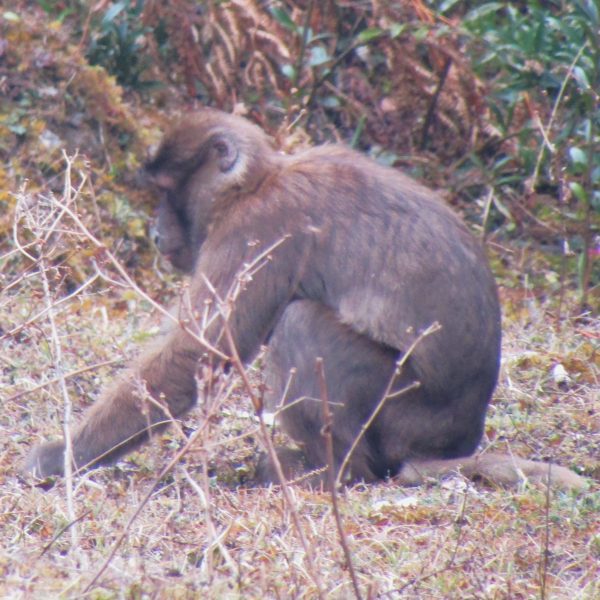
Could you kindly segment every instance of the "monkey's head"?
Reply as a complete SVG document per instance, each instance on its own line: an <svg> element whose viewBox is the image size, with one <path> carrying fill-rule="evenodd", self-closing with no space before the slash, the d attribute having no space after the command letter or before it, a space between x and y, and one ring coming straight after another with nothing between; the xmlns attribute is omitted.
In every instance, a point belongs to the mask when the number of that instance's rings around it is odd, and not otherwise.
<svg viewBox="0 0 600 600"><path fill-rule="evenodd" d="M218 216L220 207L240 194L248 194L255 190L271 169L276 159L271 141L263 131L243 118L204 108L199 112L183 117L175 127L166 134L155 155L144 167L147 178L159 192L161 198L157 213L158 218L156 240L158 248L176 268L188 273L193 271L196 258L212 221Z"/></svg>

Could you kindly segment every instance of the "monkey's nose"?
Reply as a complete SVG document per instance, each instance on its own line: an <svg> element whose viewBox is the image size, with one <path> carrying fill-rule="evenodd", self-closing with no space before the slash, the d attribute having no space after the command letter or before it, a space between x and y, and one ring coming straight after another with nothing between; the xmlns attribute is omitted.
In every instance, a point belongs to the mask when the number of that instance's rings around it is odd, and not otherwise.
<svg viewBox="0 0 600 600"><path fill-rule="evenodd" d="M149 230L150 238L160 251L160 236L159 231L155 223L151 225Z"/></svg>

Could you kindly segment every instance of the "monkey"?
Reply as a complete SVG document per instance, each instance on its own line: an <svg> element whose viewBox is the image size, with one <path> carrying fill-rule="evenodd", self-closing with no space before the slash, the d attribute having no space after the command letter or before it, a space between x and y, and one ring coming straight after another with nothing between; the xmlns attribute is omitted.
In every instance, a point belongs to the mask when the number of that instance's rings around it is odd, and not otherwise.
<svg viewBox="0 0 600 600"><path fill-rule="evenodd" d="M158 248L177 269L190 276L188 304L159 341L148 348L127 373L106 389L71 434L74 470L110 464L148 438L150 431L188 411L197 400L197 376L206 361L247 364L267 345L264 406L277 411L280 424L300 448L306 469L321 469L327 464L321 405L323 389L333 418L330 429L335 471L345 484L395 478L400 482L415 483L430 475L462 467L471 476L484 476L499 466L510 483L516 483L519 471L540 475L549 468L541 464L498 456L472 457L483 435L486 412L498 379L501 343L501 314L497 288L482 246L456 214L435 193L404 174L341 145L318 146L290 155L279 153L265 132L245 118L206 108L185 116L168 131L144 170L160 199L157 214ZM64 441L57 441L36 446L26 461L26 469L40 478L64 473ZM552 480L567 487L581 487L582 478L567 469L552 467ZM140 381L153 400L150 404L141 398ZM322 374L315 369L316 358L322 359ZM273 466L267 464L262 473L273 473Z"/></svg>

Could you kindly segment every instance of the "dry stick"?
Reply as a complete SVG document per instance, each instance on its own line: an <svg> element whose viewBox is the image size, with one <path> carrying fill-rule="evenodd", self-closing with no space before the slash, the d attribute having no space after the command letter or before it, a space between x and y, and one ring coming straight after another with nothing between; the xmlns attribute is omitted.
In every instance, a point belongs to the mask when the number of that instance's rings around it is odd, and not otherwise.
<svg viewBox="0 0 600 600"><path fill-rule="evenodd" d="M294 78L294 86L298 85L301 77L308 39L310 22L314 6L314 0L309 0L309 4L306 10L304 22L302 30L301 44L295 69Z"/></svg>
<svg viewBox="0 0 600 600"><path fill-rule="evenodd" d="M70 528L76 523L82 520L92 512L92 509L88 509L73 521L71 521L60 529L54 536L50 542L46 544L38 556L40 559L50 548L62 535L64 532Z"/></svg>
<svg viewBox="0 0 600 600"><path fill-rule="evenodd" d="M326 446L328 468L327 470L333 510L340 539L340 543L342 547L348 568L354 591L355 596L358 600L362 600L362 595L358 583L347 539L338 505L337 494L332 431L333 421L330 409L324 370L323 358L319 356L316 360L316 368L319 381L322 406L323 422L321 433L325 438Z"/></svg>
<svg viewBox="0 0 600 600"><path fill-rule="evenodd" d="M551 130L560 104L564 95L568 82L572 76L575 67L587 45L587 40L581 47L568 68L555 101L549 120L545 129L538 116L536 120L544 141L540 150L536 163L530 185L530 190L533 191L538 178L546 147L553 153L556 151L547 134Z"/></svg>
<svg viewBox="0 0 600 600"><path fill-rule="evenodd" d="M583 239L583 246L581 255L580 278L581 293L580 300L580 311L583 313L587 308L593 264L591 253L593 241L592 212L592 199L588 198L583 204L583 208L584 214L582 218L583 231L581 235ZM593 186L594 158L594 152L597 145L591 140L594 140L596 131L594 119L590 119L590 126L587 162L587 166L585 178L588 189L592 192ZM598 104L599 96L596 94L595 105L596 109L599 108Z"/></svg>
<svg viewBox="0 0 600 600"><path fill-rule="evenodd" d="M419 334L411 344L407 350L397 362L396 367L384 392L381 399L366 422L362 425L360 430L355 438L342 463L339 470L336 481L336 485L340 485L343 474L355 449L362 438L381 410L388 399L399 396L419 387L421 383L416 381L393 393L391 391L393 385L396 377L417 346L423 339L440 330L442 326L436 321Z"/></svg>
<svg viewBox="0 0 600 600"><path fill-rule="evenodd" d="M161 480L171 471L194 444L209 424L207 419L194 433L188 440L186 444L180 449L166 466L162 470L151 486L149 490L127 522L121 534L113 546L110 553L83 592L84 594L89 592L103 574L113 559L128 533L132 525L156 490Z"/></svg>
<svg viewBox="0 0 600 600"><path fill-rule="evenodd" d="M428 108L422 132L421 144L420 149L424 150L427 144L428 134L432 123L435 110L442 90L448 75L452 62L452 57L447 57L442 70L439 81Z"/></svg>
<svg viewBox="0 0 600 600"><path fill-rule="evenodd" d="M63 206L59 201L55 200L55 203L59 206L64 207L65 211L94 246L102 250L113 266L128 285L142 298L150 303L154 308L171 321L183 326L183 324L174 317L171 312L154 300L138 286L125 269L107 247L93 235L81 220L78 215L67 206ZM214 354L223 360L229 358L216 348L211 345L208 341L197 336L193 332L186 328L186 330L191 336L210 352Z"/></svg>
<svg viewBox="0 0 600 600"><path fill-rule="evenodd" d="M550 520L549 516L551 499L550 495L551 479L551 473L552 463L548 462L548 475L546 483L545 514L545 519L544 542L542 548L542 559L540 573L540 600L546 600L547 589L546 591L549 557L550 525Z"/></svg>
<svg viewBox="0 0 600 600"><path fill-rule="evenodd" d="M70 430L70 425L72 409L72 405L63 372L62 348L58 331L50 286L47 273L46 254L43 246L50 238L51 233L57 226L59 222L58 217L44 239L40 238L37 250L39 258L38 264L43 287L48 321L51 331L52 357L64 405L64 421L63 426L65 438L64 466L67 512L73 525L70 529L71 535L71 542L73 549L77 547L79 538L76 518L73 501L72 445ZM67 167L65 173L65 203L72 201L71 190L71 162L67 161ZM39 223L31 223L32 230L36 230Z"/></svg>
<svg viewBox="0 0 600 600"><path fill-rule="evenodd" d="M336 67L350 54L360 47L366 45L364 42L358 41L351 44L338 55L337 57L330 61L326 70L320 77L316 78L312 86L310 94L308 98L304 103L305 108L310 108L314 101L317 92L322 85L327 83L327 79L331 77L335 72ZM353 24L350 31L348 33L348 39L352 39L362 19L358 17ZM361 105L360 110L360 114L364 113L364 110Z"/></svg>
<svg viewBox="0 0 600 600"><path fill-rule="evenodd" d="M50 290L46 269L46 260L40 257L39 262L45 300L48 308L48 320L51 329L52 351L54 367L57 373L57 377L63 400L64 410L64 418L63 427L65 439L64 462L64 469L67 509L70 521L75 525L70 529L73 549L77 546L79 537L76 525L76 519L73 501L72 443L70 431L70 426L72 414L72 405L63 372L62 359L62 350L54 315Z"/></svg>
<svg viewBox="0 0 600 600"><path fill-rule="evenodd" d="M301 525L285 475L264 421L262 404L256 396L240 358L228 323L225 319L223 326L227 341L230 347L232 363L240 375L244 386L250 398L259 420L261 435L265 444L269 458L275 468L281 486L282 494L290 512L291 517L307 559L310 575L317 589L319 599L325 599L322 585L312 554Z"/></svg>
<svg viewBox="0 0 600 600"><path fill-rule="evenodd" d="M230 360L242 379L243 384L250 398L252 405L259 420L260 431L271 462L275 468L281 487L284 500L290 511L291 517L307 559L310 575L316 587L319 598L325 598L322 585L316 569L312 554L300 522L285 475L263 418L263 408L262 401L257 398L238 353L228 320L231 313L231 307L237 295L241 289L240 284L244 276L242 272L230 289L225 302L220 298L217 291L206 277L204 279L207 286L217 301L217 306L221 314L223 326L223 332L230 350ZM246 267L246 271L253 269L259 261L255 261ZM266 252L260 255L268 258Z"/></svg>
<svg viewBox="0 0 600 600"><path fill-rule="evenodd" d="M19 253L24 254L30 258L33 257L25 252L29 248L35 247L39 243L35 240L24 245L17 241L17 247L8 251L0 256L0 261L8 260L13 254L17 254ZM1 289L5 292L15 285L15 282L12 282ZM13 222L13 236L18 226L16 222ZM17 283L20 282L24 275L19 275L16 280Z"/></svg>
<svg viewBox="0 0 600 600"><path fill-rule="evenodd" d="M90 279L85 282L72 293L53 302L52 307L53 309L77 296L92 284L93 284L100 275L99 273L95 273ZM47 314L49 309L46 307L33 316L26 321L18 325L0 337L0 339L7 337L13 336L39 319Z"/></svg>
<svg viewBox="0 0 600 600"><path fill-rule="evenodd" d="M487 231L487 225L490 212L494 197L494 190L491 185L489 188L488 194L484 203L484 206L482 222L482 232L481 237L483 242L486 243Z"/></svg>
<svg viewBox="0 0 600 600"><path fill-rule="evenodd" d="M446 565L427 574L412 578L412 579L400 587L382 593L378 598L389 597L397 598L402 597L402 594L407 588L414 587L427 580L442 574L448 571L456 571L472 565L473 557L472 555L459 563L452 565L446 564Z"/></svg>
<svg viewBox="0 0 600 600"><path fill-rule="evenodd" d="M83 29L77 49L81 52L83 48L87 41L89 31L92 18L94 14L104 10L108 4L108 0L99 0L101 1L92 6L88 11L88 13L84 22Z"/></svg>
<svg viewBox="0 0 600 600"><path fill-rule="evenodd" d="M65 373L61 376L66 380L92 370L111 365L116 364L123 360L119 358L117 359L112 359L104 361ZM22 397L38 391L59 381L59 377L56 377L27 390L23 390L6 398L5 402L13 402Z"/></svg>
<svg viewBox="0 0 600 600"><path fill-rule="evenodd" d="M208 531L209 541L203 553L202 567L205 571L208 582L212 582L214 574L213 554L212 550L219 538L217 535L211 512L210 489L208 478L208 465L206 448L210 431L208 426L204 431L201 443L202 487L195 482L191 484L201 500L205 523ZM211 360L202 370L200 382L200 373L197 378L197 385L199 401L203 408L204 418L208 420L211 413L211 402L214 392L213 388L215 376ZM226 550L223 557L232 562Z"/></svg>
<svg viewBox="0 0 600 600"><path fill-rule="evenodd" d="M214 548L218 548L225 561L232 572L235 572L237 566L226 547L222 542L231 529L234 524L233 520L228 524L220 534L218 534L210 513L210 504L209 497L206 493L190 475L188 471L184 467L183 472L184 476L192 488L196 493L200 499L205 513L205 518L209 531L209 533L213 540L204 551L204 556L208 558L211 552Z"/></svg>
<svg viewBox="0 0 600 600"><path fill-rule="evenodd" d="M464 531L464 525L469 488L470 487L466 486L464 491L462 504L458 518L455 522L458 522L459 529L453 549L449 558L446 565L447 568L450 568L453 564L456 558L462 539Z"/></svg>

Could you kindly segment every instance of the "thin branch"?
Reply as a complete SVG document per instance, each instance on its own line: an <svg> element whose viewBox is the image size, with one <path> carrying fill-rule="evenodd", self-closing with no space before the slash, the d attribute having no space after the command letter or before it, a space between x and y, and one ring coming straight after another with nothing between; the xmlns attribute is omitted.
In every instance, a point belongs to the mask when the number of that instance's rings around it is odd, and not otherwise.
<svg viewBox="0 0 600 600"><path fill-rule="evenodd" d="M549 551L550 533L550 514L551 496L550 492L552 479L551 476L552 463L548 462L548 475L546 483L545 508L545 512L544 516L545 520L544 534L544 538L542 546L542 552L540 570L540 600L546 600L547 596L547 584L549 560L550 550Z"/></svg>
<svg viewBox="0 0 600 600"><path fill-rule="evenodd" d="M422 131L421 144L420 149L424 150L427 144L428 135L440 95L446 80L452 63L452 58L448 56L444 64L437 87L431 99L426 115Z"/></svg>
<svg viewBox="0 0 600 600"><path fill-rule="evenodd" d="M205 519L212 541L203 552L204 556L208 558L213 550L217 547L231 571L236 571L236 565L223 541L228 534L235 522L231 521L223 530L222 532L218 534L213 521L210 515L210 505L209 498L206 493L190 475L187 469L183 468L182 471L191 488L195 491L201 503L205 513ZM206 479L206 469L204 473Z"/></svg>
<svg viewBox="0 0 600 600"><path fill-rule="evenodd" d="M52 358L63 400L64 412L63 426L65 443L64 458L64 468L67 511L72 525L70 529L72 550L78 547L79 537L74 505L73 482L73 465L72 442L70 430L72 415L72 404L63 371L62 347L55 317L55 311L47 273L46 256L44 252L44 246L50 238L46 237L45 241L41 240L38 248L39 260L39 270L43 288L48 322L50 326L52 347ZM70 193L71 169L72 163L68 159L65 174L65 205L72 200ZM55 218L54 227L58 224L59 220Z"/></svg>
<svg viewBox="0 0 600 600"><path fill-rule="evenodd" d="M299 82L304 61L308 39L308 34L310 27L310 21L314 5L314 0L309 0L309 4L306 10L304 22L302 31L301 44L295 69L294 80L294 85L297 86Z"/></svg>
<svg viewBox="0 0 600 600"><path fill-rule="evenodd" d="M114 558L118 550L127 536L131 527L158 487L163 478L171 472L181 459L190 449L200 437L205 429L208 425L208 420L205 420L197 430L190 437L187 442L175 455L162 470L153 483L148 491L131 516L128 520L122 532L114 544L108 556L83 591L86 594L91 591L100 578L104 573Z"/></svg>
<svg viewBox="0 0 600 600"><path fill-rule="evenodd" d="M482 222L482 241L485 243L487 235L487 226L490 212L494 199L494 190L493 186L489 186L489 190L484 204L484 208Z"/></svg>
<svg viewBox="0 0 600 600"><path fill-rule="evenodd" d="M322 410L323 426L321 432L325 439L328 467L327 471L333 511L340 540L354 591L355 596L358 600L362 600L362 596L354 568L351 554L338 504L332 430L333 424L333 420L329 406L329 402L324 369L323 358L319 356L316 360L316 369L320 387Z"/></svg>
<svg viewBox="0 0 600 600"><path fill-rule="evenodd" d="M529 190L533 191L535 187L541 168L546 148L552 153L556 152L551 142L547 133L551 131L560 104L564 95L568 82L572 76L575 67L588 44L587 40L581 47L568 68L553 106L552 112L545 128L536 114L536 120L539 128L544 140L538 156L532 177L529 184Z"/></svg>
<svg viewBox="0 0 600 600"><path fill-rule="evenodd" d="M89 371L119 363L123 360L119 358L117 359L112 359L104 361L78 369L65 373L61 376L66 380L75 377ZM5 402L14 402L21 397L38 391L56 383L59 382L59 377L56 377L29 389L23 390L5 399Z"/></svg>
<svg viewBox="0 0 600 600"><path fill-rule="evenodd" d="M96 273L79 287L69 295L63 297L58 300L54 300L51 307L47 306L32 317L31 317L26 321L18 325L11 330L0 336L0 340L13 336L23 329L27 327L48 313L50 309L55 310L60 305L67 302L77 296L97 280L100 274Z"/></svg>
<svg viewBox="0 0 600 600"><path fill-rule="evenodd" d="M386 401L392 397L396 397L419 387L421 382L416 381L401 389L395 392L391 391L396 379L402 368L420 342L425 338L441 329L441 325L437 322L435 322L418 335L396 364L396 368L383 394L381 399L367 420L361 427L361 429L355 438L342 463L339 469L336 481L336 485L340 485L345 470L349 463L351 456L368 429L371 425L382 409Z"/></svg>
<svg viewBox="0 0 600 600"><path fill-rule="evenodd" d="M304 551L308 564L311 577L317 589L318 597L324 599L325 597L321 581L313 558L311 549L306 539L284 472L264 421L262 401L256 395L237 351L228 321L224 320L223 327L226 338L230 348L232 364L242 379L243 385L250 397L251 401L259 420L261 435L265 444L269 458L274 466L281 485L282 494L290 512L291 518Z"/></svg>
<svg viewBox="0 0 600 600"><path fill-rule="evenodd" d="M62 536L64 532L68 530L74 525L82 520L92 512L92 509L88 509L78 517L75 520L71 521L61 528L54 536L51 541L46 544L38 556L39 559L46 554L46 553L57 540Z"/></svg>

